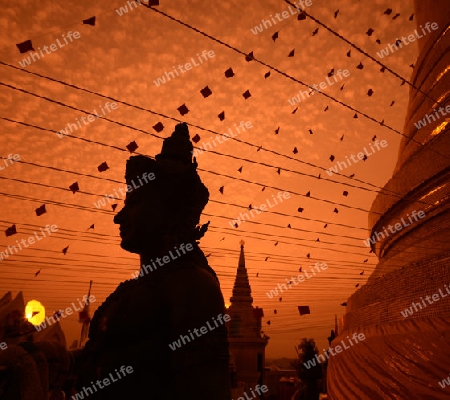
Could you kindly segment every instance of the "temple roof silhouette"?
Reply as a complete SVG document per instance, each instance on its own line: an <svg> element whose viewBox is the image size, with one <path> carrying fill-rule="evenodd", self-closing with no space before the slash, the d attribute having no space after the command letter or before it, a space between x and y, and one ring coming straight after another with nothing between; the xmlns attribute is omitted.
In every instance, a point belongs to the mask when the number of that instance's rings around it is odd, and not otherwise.
<svg viewBox="0 0 450 400"><path fill-rule="evenodd" d="M253 303L253 299L251 296L251 290L248 275L245 264L244 247L245 242L241 240L240 245L240 253L238 267L235 281L232 293L232 297L230 299L230 303L247 303L251 305Z"/></svg>

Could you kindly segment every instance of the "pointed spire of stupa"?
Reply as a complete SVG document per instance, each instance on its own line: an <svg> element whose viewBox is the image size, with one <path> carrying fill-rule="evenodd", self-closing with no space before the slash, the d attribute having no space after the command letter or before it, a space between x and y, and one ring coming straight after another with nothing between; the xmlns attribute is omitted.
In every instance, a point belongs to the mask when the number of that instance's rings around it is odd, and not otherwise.
<svg viewBox="0 0 450 400"><path fill-rule="evenodd" d="M232 296L229 301L232 303L247 303L251 305L253 303L253 299L251 296L251 290L249 282L248 275L245 265L244 246L245 242L241 240L240 245L240 253L238 267L235 281L233 289Z"/></svg>

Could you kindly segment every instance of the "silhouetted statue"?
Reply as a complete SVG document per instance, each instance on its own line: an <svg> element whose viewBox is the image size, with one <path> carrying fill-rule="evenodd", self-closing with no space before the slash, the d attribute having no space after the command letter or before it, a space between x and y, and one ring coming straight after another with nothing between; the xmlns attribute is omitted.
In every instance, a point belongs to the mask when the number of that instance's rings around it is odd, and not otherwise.
<svg viewBox="0 0 450 400"><path fill-rule="evenodd" d="M197 163L192 161L192 146L186 124L178 124L172 136L164 140L162 151L155 160L144 156L132 156L127 163L125 179L129 185L124 208L114 217L114 222L120 225L121 248L140 255L141 267L140 275L119 285L94 314L89 331L89 339L84 350L86 361L78 381L78 390L90 399L213 400L231 400L228 345L224 302L218 280L197 243L207 229L207 225L198 228L201 213L208 201L209 193L197 174Z"/></svg>

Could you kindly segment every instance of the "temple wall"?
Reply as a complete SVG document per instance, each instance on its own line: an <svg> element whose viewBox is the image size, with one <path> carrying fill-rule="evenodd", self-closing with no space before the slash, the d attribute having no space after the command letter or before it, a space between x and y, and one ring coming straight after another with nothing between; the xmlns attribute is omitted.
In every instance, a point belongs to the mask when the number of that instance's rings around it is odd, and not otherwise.
<svg viewBox="0 0 450 400"><path fill-rule="evenodd" d="M344 329L356 328L374 324L401 321L406 321L400 312L411 306L412 302L421 303L420 298L429 295L438 294L440 288L447 297L441 298L432 304L426 302L427 306L417 312L407 318L411 319L436 316L448 316L450 312L450 296L443 285L448 285L450 292L450 250L445 256L399 269L375 280L369 285L363 286L347 300L347 312L344 318Z"/></svg>

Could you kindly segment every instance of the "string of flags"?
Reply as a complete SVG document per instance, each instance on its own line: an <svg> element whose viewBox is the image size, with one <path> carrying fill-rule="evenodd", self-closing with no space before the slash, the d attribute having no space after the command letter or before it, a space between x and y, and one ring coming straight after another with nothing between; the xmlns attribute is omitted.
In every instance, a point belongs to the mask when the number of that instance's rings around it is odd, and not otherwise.
<svg viewBox="0 0 450 400"><path fill-rule="evenodd" d="M16 45L21 53L24 53L28 51L34 51L33 45L31 39ZM207 98L213 94L212 90L206 85L200 92L204 98ZM47 212L45 204L35 209L35 211L37 216L41 216ZM300 315L310 314L309 306L299 306L298 308ZM126 146L130 153L134 152L138 147L137 143L133 141ZM185 103L178 108L179 113L183 116L187 114L189 110ZM105 161L98 166L98 172L104 172L110 168ZM16 230L15 225L12 226L5 231L7 237L18 232ZM77 182L74 182L69 188L73 194L80 190ZM88 18L90 19L83 20L83 24L95 26L95 17ZM225 73L226 78L230 78L235 75L231 67ZM158 123L153 128L158 132L163 130L163 123ZM242 95L245 100L251 97L250 90L246 90ZM221 121L225 119L225 114L223 110L218 116ZM288 53L288 57L294 57L295 53L295 48ZM254 59L253 52L251 52L248 57L247 61L251 61ZM367 32L368 37L372 35L374 30L370 28ZM370 88L367 94L369 97L373 95L373 90ZM319 27L310 35L314 36L319 32ZM355 68L360 69L364 69L362 62ZM63 249L63 255L67 254L68 246ZM297 147L294 147L293 153L295 154L299 153ZM263 76L266 80L270 75L270 71ZM225 187L224 186L222 186L219 190L222 195ZM151 3L158 6L159 1L151 1ZM401 14L396 14L392 19L396 19ZM280 176L281 168L277 168L277 172ZM197 142L201 139L198 134L196 136ZM337 10L334 17L336 18L340 10ZM242 173L242 165L238 170L238 172ZM344 196L348 196L348 191L344 191ZM334 207L334 212L338 214L338 209ZM278 127L275 134L279 133L280 127ZM300 18L299 14L299 20L306 18L306 15ZM306 197L310 197L310 191L308 191ZM276 38L271 37L275 41L278 37L278 31ZM357 114L355 113L353 118L358 118ZM94 229L94 224L89 229ZM36 276L40 273L40 269L36 274ZM391 106L396 102L392 101ZM350 57L350 51L347 55ZM275 315L277 313L275 309L274 311ZM413 14L410 19L412 21ZM314 133L310 130L310 134ZM270 326L270 321L267 322ZM298 208L301 209L303 212L303 208Z"/></svg>

